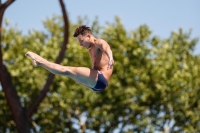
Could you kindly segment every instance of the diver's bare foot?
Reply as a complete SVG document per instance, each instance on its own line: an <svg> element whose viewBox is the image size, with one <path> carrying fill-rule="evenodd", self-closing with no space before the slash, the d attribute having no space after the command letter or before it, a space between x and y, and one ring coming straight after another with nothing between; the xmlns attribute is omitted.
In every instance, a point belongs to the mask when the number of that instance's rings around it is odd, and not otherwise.
<svg viewBox="0 0 200 133"><path fill-rule="evenodd" d="M35 67L40 65L44 59L38 55L34 53L29 51L29 52L26 53L25 56L30 57L32 60L33 64Z"/></svg>

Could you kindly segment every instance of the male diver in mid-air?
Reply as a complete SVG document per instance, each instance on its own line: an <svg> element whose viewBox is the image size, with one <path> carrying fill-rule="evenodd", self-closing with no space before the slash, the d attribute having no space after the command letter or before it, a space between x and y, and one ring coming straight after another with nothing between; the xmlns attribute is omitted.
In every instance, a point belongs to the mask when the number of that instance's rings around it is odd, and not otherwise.
<svg viewBox="0 0 200 133"><path fill-rule="evenodd" d="M72 36L76 37L80 44L82 46L87 49L91 58L92 62L92 68L80 67L63 66L55 63L50 62L38 55L32 52L28 52L27 51L26 56L28 56L32 59L34 66L41 66L43 67L52 73L55 74L66 76L71 78L77 82L91 89L95 92L100 92L104 90L107 86L112 74L113 70L114 61L112 52L110 47L108 43L104 40L93 36L91 31L90 28L85 25L81 25L76 29L74 35Z"/></svg>

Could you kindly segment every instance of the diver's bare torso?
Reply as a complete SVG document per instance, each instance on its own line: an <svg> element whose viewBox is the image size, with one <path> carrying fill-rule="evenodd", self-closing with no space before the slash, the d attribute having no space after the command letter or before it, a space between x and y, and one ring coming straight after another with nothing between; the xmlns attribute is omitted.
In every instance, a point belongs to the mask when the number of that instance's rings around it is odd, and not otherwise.
<svg viewBox="0 0 200 133"><path fill-rule="evenodd" d="M108 57L101 49L97 47L97 43L98 45L99 41L102 41L102 39L98 39L95 41L95 45L91 46L91 48L89 50L89 54L91 58L92 62L92 69L98 70L102 72L107 81L109 81L110 78L112 74L113 70L113 67L112 69L108 69L108 65L109 59Z"/></svg>

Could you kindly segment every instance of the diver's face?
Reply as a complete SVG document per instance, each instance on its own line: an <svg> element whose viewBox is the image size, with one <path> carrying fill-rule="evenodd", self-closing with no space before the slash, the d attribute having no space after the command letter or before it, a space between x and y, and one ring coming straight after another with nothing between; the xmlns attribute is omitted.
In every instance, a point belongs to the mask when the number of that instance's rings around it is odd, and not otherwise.
<svg viewBox="0 0 200 133"><path fill-rule="evenodd" d="M84 35L78 35L77 38L78 42L79 40L80 46L81 46L87 49L89 49L91 47L90 36L91 35L88 34Z"/></svg>

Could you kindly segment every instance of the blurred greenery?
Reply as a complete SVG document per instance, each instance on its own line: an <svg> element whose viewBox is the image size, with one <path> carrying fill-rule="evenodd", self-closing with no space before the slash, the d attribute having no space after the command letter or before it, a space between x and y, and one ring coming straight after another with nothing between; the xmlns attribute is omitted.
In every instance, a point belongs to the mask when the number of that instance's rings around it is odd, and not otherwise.
<svg viewBox="0 0 200 133"><path fill-rule="evenodd" d="M138 29L127 31L121 21L117 16L113 23L108 23L104 26L100 26L97 18L90 24L94 35L104 39L108 42L112 49L115 62L113 75L106 90L101 93L95 93L83 86L78 84L69 78L61 76L56 76L46 97L30 120L32 132L92 132L122 132L126 133L135 132L200 132L200 100L199 96L200 90L200 56L193 53L196 44L199 39L190 37L192 31L184 32L182 28L175 32L172 32L168 38L162 39L154 35L147 25L142 25L137 28ZM49 73L48 71L40 67L35 68L32 64L32 62L23 55L28 51L32 51L53 62L56 58L60 49L63 40L62 35L62 30L63 22L62 17L56 15L51 18L49 18L43 22L47 31L41 31L31 30L25 35L16 27L11 25L6 19L6 25L2 32L3 59L5 64L12 76L13 83L17 90L22 106L27 110L39 94L44 84ZM72 35L76 27L81 24L88 24L90 21L86 18L79 18L76 24L70 24L70 34L68 47L62 65L91 67L91 62L87 50L80 47L77 41ZM0 88L0 132L17 132L14 121L4 96L4 92Z"/></svg>

